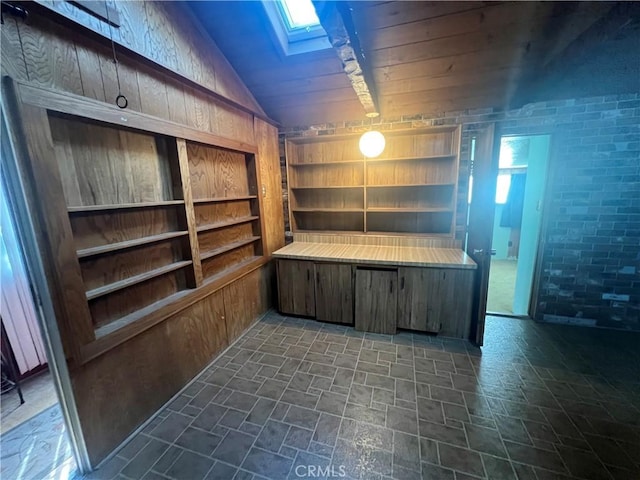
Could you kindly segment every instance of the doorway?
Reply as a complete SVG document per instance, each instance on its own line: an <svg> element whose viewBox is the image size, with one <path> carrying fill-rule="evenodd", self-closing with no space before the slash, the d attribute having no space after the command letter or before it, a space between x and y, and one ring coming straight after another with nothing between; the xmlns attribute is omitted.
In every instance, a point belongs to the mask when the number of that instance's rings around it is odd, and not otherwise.
<svg viewBox="0 0 640 480"><path fill-rule="evenodd" d="M542 223L542 209L549 159L550 135L530 135L526 136L501 136L496 186L495 207L487 304L487 313L513 316L529 316L536 260Z"/></svg>
<svg viewBox="0 0 640 480"><path fill-rule="evenodd" d="M78 471L88 471L85 450L81 436L65 358L46 283L46 279L41 261L17 163L16 145L25 148L10 132L3 101L0 111L1 136L0 151L0 258L2 289L0 316L2 320L2 390L0 438L0 476L19 479L38 478L70 478Z"/></svg>

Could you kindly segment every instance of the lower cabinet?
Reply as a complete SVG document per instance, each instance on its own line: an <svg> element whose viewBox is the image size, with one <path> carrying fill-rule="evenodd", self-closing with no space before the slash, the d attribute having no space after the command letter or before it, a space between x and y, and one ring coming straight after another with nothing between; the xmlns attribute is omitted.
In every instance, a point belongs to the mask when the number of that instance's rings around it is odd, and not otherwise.
<svg viewBox="0 0 640 480"><path fill-rule="evenodd" d="M436 289L434 283L439 275L440 269L414 268L399 268L398 274L399 280L398 307L398 327L402 328L428 332L437 332L441 329L439 319L432 313L434 305L433 293Z"/></svg>
<svg viewBox="0 0 640 480"><path fill-rule="evenodd" d="M315 289L316 319L323 321L342 324L353 324L354 318L354 307L352 266L348 264L315 263Z"/></svg>
<svg viewBox="0 0 640 480"><path fill-rule="evenodd" d="M397 287L398 275L397 270L386 270L362 267L357 267L355 273L355 329L361 331L385 334L395 334L397 327L397 317L398 311L397 307L398 293Z"/></svg>
<svg viewBox="0 0 640 480"><path fill-rule="evenodd" d="M463 338L468 338L470 325L474 271L466 269L442 268L423 268L401 267L398 272L399 280L398 305L398 327L420 331L439 333L448 336Z"/></svg>
<svg viewBox="0 0 640 480"><path fill-rule="evenodd" d="M303 316L315 317L316 313L314 270L314 262L310 261L288 260L278 260L277 261L277 275L279 306L280 313L291 314Z"/></svg>
<svg viewBox="0 0 640 480"><path fill-rule="evenodd" d="M357 330L385 334L394 334L398 328L435 333L449 337L470 338L474 270L454 268L410 267L390 267L359 265L348 263L318 262L303 260L277 259L277 270L279 301L279 308L282 313L311 317L323 321L341 324L353 324Z"/></svg>

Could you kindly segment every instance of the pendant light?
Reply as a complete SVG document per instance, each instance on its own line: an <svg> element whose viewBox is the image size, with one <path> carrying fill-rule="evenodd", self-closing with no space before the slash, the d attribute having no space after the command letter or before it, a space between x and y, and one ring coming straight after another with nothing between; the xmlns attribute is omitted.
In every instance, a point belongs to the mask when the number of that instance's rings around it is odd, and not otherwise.
<svg viewBox="0 0 640 480"><path fill-rule="evenodd" d="M359 141L359 149L364 156L368 158L374 158L378 156L383 152L386 143L384 135L380 132L375 130L369 130L362 135ZM377 117L379 113L369 113L366 117L372 118Z"/></svg>

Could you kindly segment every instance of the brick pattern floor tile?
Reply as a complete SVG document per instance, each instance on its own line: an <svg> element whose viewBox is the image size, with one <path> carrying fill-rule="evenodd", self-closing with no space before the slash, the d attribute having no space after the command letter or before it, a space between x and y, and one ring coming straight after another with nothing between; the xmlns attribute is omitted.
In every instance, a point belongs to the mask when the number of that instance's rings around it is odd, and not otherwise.
<svg viewBox="0 0 640 480"><path fill-rule="evenodd" d="M464 341L408 332L392 336L355 332L353 328L269 313L212 363L101 469L108 478L196 480L213 479L279 480L305 478L386 479L599 479L640 478L640 354L638 334L540 324L525 320L488 317L482 350Z"/></svg>

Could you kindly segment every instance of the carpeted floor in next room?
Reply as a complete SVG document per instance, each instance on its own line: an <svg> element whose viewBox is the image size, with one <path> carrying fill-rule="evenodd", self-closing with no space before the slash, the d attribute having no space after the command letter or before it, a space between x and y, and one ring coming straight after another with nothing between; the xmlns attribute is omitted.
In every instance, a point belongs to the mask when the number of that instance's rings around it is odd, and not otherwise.
<svg viewBox="0 0 640 480"><path fill-rule="evenodd" d="M489 278L489 285L487 301L487 312L513 314L514 295L517 270L517 259L499 259L501 260L492 259L491 264Z"/></svg>
<svg viewBox="0 0 640 480"><path fill-rule="evenodd" d="M87 478L174 479L278 479L317 478L318 467L334 469L322 474L347 475L339 478L458 480L480 478L534 480L559 479L640 479L640 334L535 323L531 321L488 317L483 352L466 342L408 333L391 336L363 334L350 328L269 314L212 365L106 464Z"/></svg>

